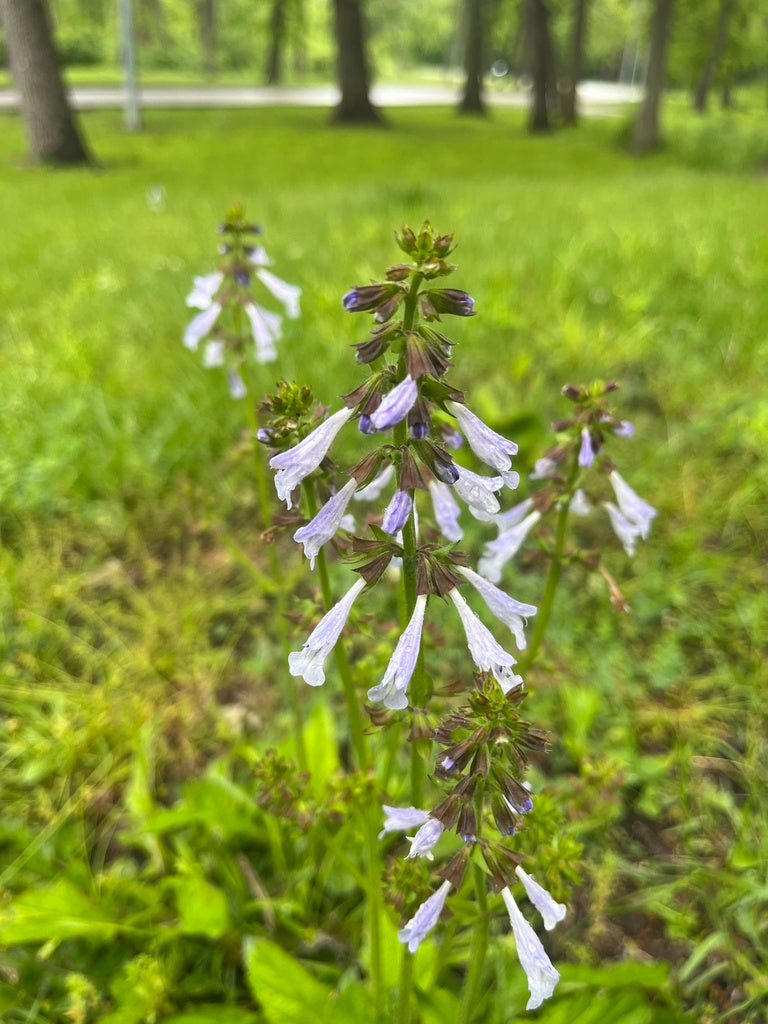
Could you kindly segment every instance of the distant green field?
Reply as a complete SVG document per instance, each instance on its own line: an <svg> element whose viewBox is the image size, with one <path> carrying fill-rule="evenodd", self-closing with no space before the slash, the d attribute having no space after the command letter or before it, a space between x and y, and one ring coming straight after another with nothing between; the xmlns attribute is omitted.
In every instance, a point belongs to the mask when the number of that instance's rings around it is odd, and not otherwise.
<svg viewBox="0 0 768 1024"><path fill-rule="evenodd" d="M659 511L651 538L631 565L617 548L609 562L624 586L633 614L613 619L602 591L572 581L560 595L545 666L537 667L535 712L556 737L549 767L557 789L574 801L565 829L586 846L574 930L563 951L574 961L593 965L612 957L670 962L676 972L667 996L702 1022L764 1021L768 940L768 846L766 652L768 536L768 287L767 129L756 112L695 122L680 105L670 111L668 151L639 161L621 149L619 122L596 122L548 137L527 137L520 112L498 111L488 122L462 119L445 109L389 111L387 129L331 128L319 109L147 113L141 135L123 135L118 111L83 118L100 169L55 171L24 167L22 125L6 115L0 135L0 526L2 703L7 717L0 731L7 864L1 884L15 893L85 855L67 830L95 790L114 802L131 776L138 726L160 716L157 758L168 799L232 738L217 708L238 698L266 741L283 730L285 703L269 686L277 653L269 640L268 600L260 596L249 565L264 561L251 524L257 507L247 458L237 448L242 410L226 396L224 383L181 346L191 276L215 269L216 226L229 202L240 199L259 223L276 273L304 288L302 318L287 325L280 363L263 372L264 390L280 375L312 383L317 399L332 406L361 379L348 346L364 338L365 326L341 309L341 295L396 259L393 230L428 219L457 238L455 283L475 296L477 316L456 326L456 375L478 413L520 443L522 466L530 468L564 407L558 390L565 383L617 378L621 412L637 426L621 471ZM652 996L635 1020L660 1021ZM528 600L531 581L522 576L514 594ZM32 1007L36 974L21 998Z"/></svg>

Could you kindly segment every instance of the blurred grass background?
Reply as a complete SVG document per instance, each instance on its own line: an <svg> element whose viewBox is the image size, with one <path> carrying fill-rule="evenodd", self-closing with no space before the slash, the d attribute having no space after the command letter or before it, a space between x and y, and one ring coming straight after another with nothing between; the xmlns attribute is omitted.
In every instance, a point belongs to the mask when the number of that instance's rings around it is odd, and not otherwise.
<svg viewBox="0 0 768 1024"><path fill-rule="evenodd" d="M157 801L170 801L244 730L268 746L285 732L287 673L275 673L280 648L270 628L271 596L260 588L256 496L240 435L242 411L226 397L224 383L180 345L191 278L215 267L216 224L234 199L265 227L264 242L280 276L304 288L302 318L287 325L280 363L263 374L265 391L279 375L312 383L317 399L332 405L361 378L348 346L364 337L365 324L341 311L340 296L396 259L393 229L427 219L458 238L456 284L475 296L478 317L457 323L454 379L479 413L518 442L527 469L547 443L548 424L563 414L562 383L617 378L621 414L636 423L636 438L625 446L620 471L660 511L650 539L630 566L617 545L606 557L633 609L621 620L608 611L604 591L573 577L563 588L527 712L554 733L546 780L565 808L563 833L584 844L582 882L575 888L574 925L559 945L564 956L588 966L620 959L671 964L664 998L699 1021L764 1021L768 1003L768 803L761 782L768 770L765 660L768 402L765 387L768 258L767 133L762 113L745 110L697 122L680 106L671 110L669 147L639 162L623 152L619 122L602 120L545 139L525 136L520 113L501 109L487 122L464 120L443 109L388 111L388 129L329 129L323 110L148 112L142 135L124 136L116 112L86 116L87 132L102 165L98 172L33 170L22 165L21 125L5 117L0 142L0 371L2 375L0 485L3 822L0 883L7 898L107 862L130 795L136 815L141 725L154 731L151 774ZM34 966L18 951L3 977L10 1021L59 1020L54 1003L37 999L40 976L77 974L71 963ZM630 1005L634 1020L661 1021L657 994ZM515 597L536 600L537 579L507 573ZM297 554L288 556L286 573L312 595Z"/></svg>

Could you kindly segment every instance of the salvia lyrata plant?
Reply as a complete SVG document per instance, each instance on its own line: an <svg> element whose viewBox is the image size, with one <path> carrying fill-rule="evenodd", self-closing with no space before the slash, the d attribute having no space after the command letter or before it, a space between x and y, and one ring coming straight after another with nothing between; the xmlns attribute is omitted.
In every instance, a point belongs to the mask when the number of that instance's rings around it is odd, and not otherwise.
<svg viewBox="0 0 768 1024"><path fill-rule="evenodd" d="M367 338L355 346L357 363L368 368L368 377L343 399L343 406L309 426L309 407L288 385L263 408L280 412L259 435L271 448L276 490L312 569L318 567L326 609L303 644L288 656L289 672L314 687L325 683L327 658L333 651L345 691L352 741L361 769L371 767L360 712L361 696L340 640L354 604L397 577L403 593L402 631L380 680L366 690L370 720L383 728L397 729L404 715L410 721L410 807L385 804L382 837L408 832L410 845L392 897L403 916L398 936L405 949L398 1020L407 1021L410 956L436 927L453 893L474 891L477 914L460 1018L469 1021L488 943L488 887L506 909L530 993L529 1010L551 996L560 977L536 932L521 910L515 894L522 891L550 931L566 916L566 909L525 868L517 838L536 799L526 778L531 758L545 750L547 735L526 718L524 673L530 668L546 627L562 565L576 560L610 578L592 554L567 550L568 514L584 515L599 501L628 554L647 533L654 510L634 494L617 472L604 450L610 437L631 437L631 425L615 417L608 403L614 384L564 388L574 413L556 425L556 444L538 461L533 475L540 488L505 513L497 495L517 488L521 479L512 464L519 448L482 421L447 377L454 345L442 326L445 316L472 317L475 303L467 292L443 284L456 267L447 260L454 248L452 235L438 235L427 222L417 234L406 227L395 237L405 259L388 268L383 281L351 289L343 298L344 310L371 314L374 323ZM510 558L539 532L539 554L550 562L540 608L514 599L497 585ZM444 601L453 609L470 654L463 679L446 678L440 660L445 647L425 644L425 622L432 602ZM462 507L472 518L497 527L498 537L487 544L476 571L458 545L463 540ZM330 543L343 552L357 578L334 603L325 557ZM341 470L328 455L342 429L354 423L364 450L356 463ZM410 892L407 862L433 861L435 879L426 892ZM487 628L470 605L479 598L509 632L515 655ZM368 507L366 531L358 531L359 508ZM526 641L527 620L536 620L533 642ZM285 415L294 399L300 408L296 416ZM602 481L607 479L615 501L608 500ZM614 601L621 598L611 579Z"/></svg>

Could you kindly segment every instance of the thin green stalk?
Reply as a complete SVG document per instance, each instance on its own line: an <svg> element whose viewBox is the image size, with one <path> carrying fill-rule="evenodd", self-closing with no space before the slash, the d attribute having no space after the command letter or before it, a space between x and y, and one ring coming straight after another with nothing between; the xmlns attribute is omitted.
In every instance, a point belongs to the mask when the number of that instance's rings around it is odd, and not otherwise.
<svg viewBox="0 0 768 1024"><path fill-rule="evenodd" d="M410 1024L411 1019L410 1008L410 997L412 985L413 961L413 956L405 945L402 951L401 968L399 982L399 998L398 1003L397 1024Z"/></svg>
<svg viewBox="0 0 768 1024"><path fill-rule="evenodd" d="M479 988L482 981L488 944L489 928L486 886L485 876L479 865L474 864L473 873L478 906L469 958L469 966L456 1024L470 1024L473 1018Z"/></svg>

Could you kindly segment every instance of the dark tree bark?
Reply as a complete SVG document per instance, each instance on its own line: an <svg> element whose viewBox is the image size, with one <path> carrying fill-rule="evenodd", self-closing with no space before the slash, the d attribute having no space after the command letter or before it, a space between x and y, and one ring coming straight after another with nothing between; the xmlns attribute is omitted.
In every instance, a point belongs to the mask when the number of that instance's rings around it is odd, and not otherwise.
<svg viewBox="0 0 768 1024"><path fill-rule="evenodd" d="M734 105L732 83L730 75L723 80L721 88L721 105L722 109L727 110L733 109Z"/></svg>
<svg viewBox="0 0 768 1024"><path fill-rule="evenodd" d="M459 105L459 112L485 115L486 111L482 90L485 38L486 0L465 0L466 45L465 50L465 81L463 95Z"/></svg>
<svg viewBox="0 0 768 1024"><path fill-rule="evenodd" d="M272 5L270 19L270 36L266 70L266 81L268 85L278 85L283 79L283 57L286 29L286 0L272 0Z"/></svg>
<svg viewBox="0 0 768 1024"><path fill-rule="evenodd" d="M43 0L0 0L0 16L6 37L12 74L20 92L22 114L26 125L32 161L62 164L91 163L91 158L69 102L55 49L48 10Z"/></svg>
<svg viewBox="0 0 768 1024"><path fill-rule="evenodd" d="M549 86L553 76L552 60L553 52L549 28L549 12L545 0L526 0L527 34L529 56L533 85L532 103L528 125L529 130L533 132L545 132L551 130L550 111L551 98Z"/></svg>
<svg viewBox="0 0 768 1024"><path fill-rule="evenodd" d="M632 149L640 154L658 147L660 143L659 124L659 115L666 70L666 59L673 0L655 0L651 18L649 57L644 96L639 115L634 126L632 140Z"/></svg>
<svg viewBox="0 0 768 1024"><path fill-rule="evenodd" d="M583 56L585 45L588 0L574 0L572 11L572 21L569 74L567 88L561 99L561 107L564 123L570 125L576 125L578 120L577 95L577 89L582 73Z"/></svg>
<svg viewBox="0 0 768 1024"><path fill-rule="evenodd" d="M709 93L717 70L724 53L728 40L730 21L734 8L734 0L721 0L711 48L702 68L695 90L693 106L695 111L703 114L707 109Z"/></svg>
<svg viewBox="0 0 768 1024"><path fill-rule="evenodd" d="M217 59L216 54L217 35L216 0L197 0L196 9L203 70L204 76L213 77L217 69Z"/></svg>
<svg viewBox="0 0 768 1024"><path fill-rule="evenodd" d="M382 119L369 99L369 75L366 51L363 20L360 0L333 0L334 4L338 83L341 91L341 99L333 114L333 119L338 122L359 123L378 123Z"/></svg>

